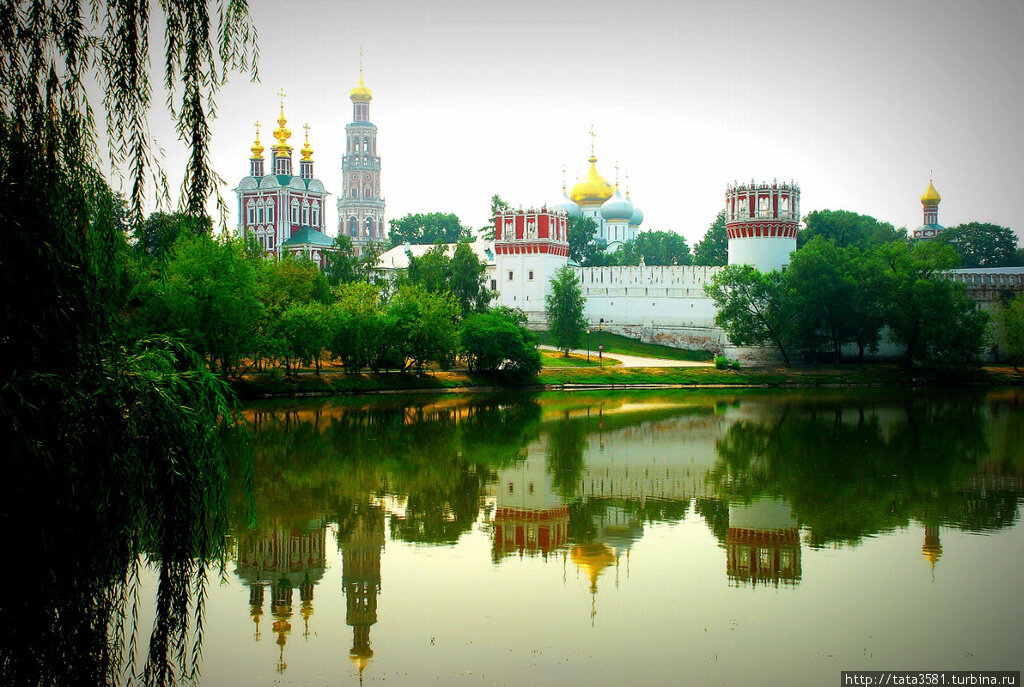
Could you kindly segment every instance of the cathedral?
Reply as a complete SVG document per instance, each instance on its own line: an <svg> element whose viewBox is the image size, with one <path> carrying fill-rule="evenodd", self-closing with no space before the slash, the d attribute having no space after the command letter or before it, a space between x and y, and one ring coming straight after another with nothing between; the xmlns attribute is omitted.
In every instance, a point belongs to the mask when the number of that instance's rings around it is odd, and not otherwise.
<svg viewBox="0 0 1024 687"><path fill-rule="evenodd" d="M593 241L610 253L626 242L635 239L644 217L642 212L632 203L627 189L625 196L621 195L618 186L616 165L616 181L614 187L597 172L596 165L597 159L594 153L593 138L594 134L591 130L592 143L587 176L576 183L567 195L564 182L562 199L554 208L566 213L570 217L585 217L594 220L598 226Z"/></svg>
<svg viewBox="0 0 1024 687"><path fill-rule="evenodd" d="M326 234L326 198L329 194L321 181L314 176L313 151L309 142L309 126L305 125L305 143L300 150L299 175L293 176L291 134L284 111L284 93L279 91L281 102L277 128L273 132L276 143L271 147L269 174L264 166L264 148L260 141L260 122L256 122L256 137L251 149L249 172L234 190L237 196L238 233L246 239L256 241L267 256L293 255L306 257L324 268L327 254L334 247L334 240ZM357 256L363 254L368 247L383 244L387 237L384 213L385 203L380 194L380 159L376 146L377 127L369 121L369 107L373 92L364 84L361 64L359 82L351 91L349 97L353 104L353 119L346 127L346 150L342 160L343 183L341 196L338 200L338 234L349 237Z"/></svg>

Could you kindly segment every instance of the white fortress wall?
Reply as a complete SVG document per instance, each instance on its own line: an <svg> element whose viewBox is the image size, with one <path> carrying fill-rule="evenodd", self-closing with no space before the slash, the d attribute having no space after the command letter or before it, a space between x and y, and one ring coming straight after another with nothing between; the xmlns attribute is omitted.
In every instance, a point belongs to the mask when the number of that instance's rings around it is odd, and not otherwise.
<svg viewBox="0 0 1024 687"><path fill-rule="evenodd" d="M586 316L592 328L621 334L645 341L683 348L720 350L726 341L724 333L714 323L715 311L712 301L704 294L703 287L721 268L701 266L641 266L578 267L573 269L581 282L586 302Z"/></svg>

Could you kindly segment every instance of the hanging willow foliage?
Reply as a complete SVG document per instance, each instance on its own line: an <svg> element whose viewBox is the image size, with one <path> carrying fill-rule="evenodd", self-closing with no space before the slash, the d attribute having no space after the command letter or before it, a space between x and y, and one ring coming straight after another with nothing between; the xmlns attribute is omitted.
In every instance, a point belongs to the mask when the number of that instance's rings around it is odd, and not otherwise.
<svg viewBox="0 0 1024 687"><path fill-rule="evenodd" d="M109 4L10 0L0 4L0 439L9 495L0 511L0 522L18 562L8 559L0 573L4 622L0 626L0 684L165 684L197 676L207 564L220 556L223 530L223 435L232 423L234 401L195 353L169 338L129 341L122 326L124 230L113 195L105 181L89 87L103 88L109 161L131 179L131 218L140 222L148 179L154 176L146 120L151 98L149 44L151 6L146 1L112 0ZM209 160L209 120L215 115L214 97L230 70L255 71L255 37L244 2L227 1L214 9L202 0L163 1L157 5L165 23L164 80L180 138L191 151L181 195L186 212L200 217L217 181ZM142 666L136 671L137 589L142 555L160 567L156 619Z"/></svg>

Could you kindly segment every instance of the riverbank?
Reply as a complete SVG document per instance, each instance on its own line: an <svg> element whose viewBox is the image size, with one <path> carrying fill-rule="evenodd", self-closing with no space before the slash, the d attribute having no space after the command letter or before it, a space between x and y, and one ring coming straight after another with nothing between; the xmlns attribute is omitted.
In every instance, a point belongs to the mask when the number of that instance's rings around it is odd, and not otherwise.
<svg viewBox="0 0 1024 687"><path fill-rule="evenodd" d="M1010 366L960 369L919 368L907 369L894 365L848 366L825 367L753 368L735 371L704 367L667 368L623 367L588 368L544 368L535 378L519 379L490 375L470 374L464 371L413 373L350 374L332 371L319 375L305 372L289 377L279 374L246 375L228 381L242 399L315 395L416 391L459 392L491 391L503 389L544 390L599 388L745 388L790 388L954 386L1024 386L1024 373L1015 371Z"/></svg>

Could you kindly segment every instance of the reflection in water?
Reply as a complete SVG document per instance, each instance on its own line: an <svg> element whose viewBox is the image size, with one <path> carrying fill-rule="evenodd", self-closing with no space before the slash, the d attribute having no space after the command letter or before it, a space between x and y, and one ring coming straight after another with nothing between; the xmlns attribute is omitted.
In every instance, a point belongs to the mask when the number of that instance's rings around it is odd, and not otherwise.
<svg viewBox="0 0 1024 687"><path fill-rule="evenodd" d="M647 524L680 523L692 508L720 544L730 586L796 587L802 579L802 541L811 547L854 545L865 538L920 522L926 532L921 550L933 574L941 555L940 528L990 532L1017 522L1023 470L1015 436L1021 414L1013 395L1010 409L980 397L797 393L767 396L623 395L550 395L500 400L449 397L430 403L394 399L368 407L340 401L299 406L269 404L251 412L257 529L239 535L238 575L250 586L251 611L259 640L265 589L269 589L282 671L287 667L284 651L294 612L293 589L300 589L300 612L308 635L314 588L324 574L324 536L332 522L341 556L345 619L353 634L350 656L361 678L372 656L370 629L376 622L385 540L450 546L479 524L491 534L491 560L496 566L512 556L560 559L562 566L572 565L590 590L590 624L594 624L601 577L613 569L616 587ZM235 488L236 520L245 510L241 484Z"/></svg>

